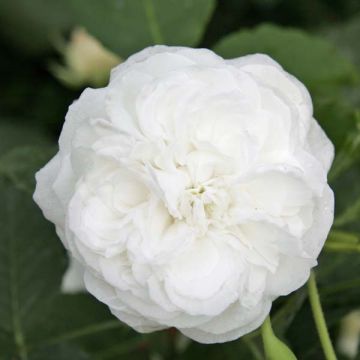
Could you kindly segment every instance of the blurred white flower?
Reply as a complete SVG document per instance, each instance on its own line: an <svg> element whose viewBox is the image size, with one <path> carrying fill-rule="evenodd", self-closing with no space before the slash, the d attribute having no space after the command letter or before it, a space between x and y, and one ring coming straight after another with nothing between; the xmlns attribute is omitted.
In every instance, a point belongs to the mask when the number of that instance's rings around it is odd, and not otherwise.
<svg viewBox="0 0 360 360"><path fill-rule="evenodd" d="M70 40L66 45L62 44L58 45L60 51L63 55L64 65L54 63L50 65L51 72L62 82L66 85L72 87L80 87L84 85L90 85L96 87L105 85L109 78L111 69L122 61L120 57L105 48L97 39L92 36L83 28L75 28L72 33Z"/></svg>
<svg viewBox="0 0 360 360"><path fill-rule="evenodd" d="M338 350L341 354L353 359L355 358L358 352L359 343L360 337L360 310L354 310L345 316L342 320L337 344Z"/></svg>
<svg viewBox="0 0 360 360"><path fill-rule="evenodd" d="M327 174L333 158L333 146L312 116L312 103L306 88L268 56L257 54L226 61L209 50L176 47L156 46L141 51L113 70L109 85L101 89L87 89L69 109L59 142L59 152L37 175L37 186L34 197L48 219L55 223L57 232L69 252L84 265L86 289L109 307L114 315L140 332L148 332L174 326L187 336L202 343L224 342L235 339L259 327L269 312L273 300L280 295L287 295L305 283L324 243L333 220L333 194L327 183Z"/></svg>

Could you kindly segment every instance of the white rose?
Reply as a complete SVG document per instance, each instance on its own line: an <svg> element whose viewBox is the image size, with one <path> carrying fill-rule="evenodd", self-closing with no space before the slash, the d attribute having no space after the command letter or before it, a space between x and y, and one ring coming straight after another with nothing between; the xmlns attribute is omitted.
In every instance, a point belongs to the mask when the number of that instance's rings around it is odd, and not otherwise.
<svg viewBox="0 0 360 360"><path fill-rule="evenodd" d="M148 332L174 326L187 336L202 343L224 342L235 339L257 328L269 313L272 301L297 289L305 283L324 243L333 220L333 194L327 183L326 177L333 158L333 146L312 116L312 103L306 88L268 56L257 54L226 61L209 50L176 47L154 46L137 53L113 70L109 85L101 89L87 89L69 109L59 142L60 151L37 175L37 187L34 197L48 219L55 223L57 232L68 251L84 265L86 289L109 307L114 315L138 331Z"/></svg>

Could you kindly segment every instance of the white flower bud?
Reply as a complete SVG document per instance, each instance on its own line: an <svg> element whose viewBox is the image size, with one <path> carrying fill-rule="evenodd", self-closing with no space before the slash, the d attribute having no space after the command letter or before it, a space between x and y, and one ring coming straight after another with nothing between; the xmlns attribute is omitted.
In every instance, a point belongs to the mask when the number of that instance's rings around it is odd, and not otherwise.
<svg viewBox="0 0 360 360"><path fill-rule="evenodd" d="M337 346L340 353L352 359L356 357L358 351L360 336L360 310L355 310L348 314L342 319L340 329Z"/></svg>
<svg viewBox="0 0 360 360"><path fill-rule="evenodd" d="M64 46L60 46L64 59L65 65L55 64L50 65L50 69L57 78L65 84L71 87L80 87L84 85L90 85L95 87L99 87L105 85L109 78L111 69L122 61L120 57L105 48L97 39L92 36L83 28L77 28L73 30L69 43Z"/></svg>

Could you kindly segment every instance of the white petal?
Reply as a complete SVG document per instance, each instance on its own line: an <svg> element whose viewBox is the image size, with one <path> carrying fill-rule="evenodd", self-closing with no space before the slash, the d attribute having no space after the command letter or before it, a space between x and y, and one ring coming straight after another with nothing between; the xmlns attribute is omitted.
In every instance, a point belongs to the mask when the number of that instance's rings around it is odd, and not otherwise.
<svg viewBox="0 0 360 360"><path fill-rule="evenodd" d="M134 65L138 63L144 62L148 58L158 54L178 54L192 61L202 65L206 65L211 66L223 63L223 59L211 51L207 49L194 49L185 47L181 47L160 45L156 45L154 46L148 47L137 53L129 57L126 62L121 63L121 64L113 69L111 73L111 81L115 80L121 74Z"/></svg>
<svg viewBox="0 0 360 360"><path fill-rule="evenodd" d="M313 155L322 163L324 168L327 173L331 166L334 156L334 147L316 120L314 119L311 124L308 136L308 141L310 146L310 150Z"/></svg>
<svg viewBox="0 0 360 360"><path fill-rule="evenodd" d="M63 227L64 225L64 218L65 214L64 209L61 203L56 195L53 190L53 185L60 171L61 162L61 158L59 154L57 154L40 170L35 174L36 180L36 188L33 197L35 201L43 211L45 217L52 222L58 226Z"/></svg>
<svg viewBox="0 0 360 360"><path fill-rule="evenodd" d="M264 301L257 308L250 312L247 308L245 313L240 310L242 309L235 305L224 314L214 319L213 323L209 322L205 331L201 328L185 328L179 329L183 334L198 342L206 344L221 343L234 340L254 330L260 326L270 312L271 305L271 301ZM235 324L235 329L227 331L226 328L233 328ZM213 332L215 329L216 333Z"/></svg>
<svg viewBox="0 0 360 360"><path fill-rule="evenodd" d="M72 140L78 128L84 124L82 123L91 119L98 118L106 119L106 115L104 106L105 96L107 92L106 88L100 89L96 89L86 88L79 98L69 108L59 140L60 151L66 154L71 152Z"/></svg>
<svg viewBox="0 0 360 360"><path fill-rule="evenodd" d="M69 265L63 277L61 287L61 291L66 294L72 294L82 292L84 292L86 289L84 281L84 266L77 261L77 260L70 256L69 261Z"/></svg>

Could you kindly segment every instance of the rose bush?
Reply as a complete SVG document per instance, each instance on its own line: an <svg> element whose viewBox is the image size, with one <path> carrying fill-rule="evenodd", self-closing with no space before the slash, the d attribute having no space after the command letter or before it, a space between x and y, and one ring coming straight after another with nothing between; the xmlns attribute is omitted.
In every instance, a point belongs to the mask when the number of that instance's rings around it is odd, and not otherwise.
<svg viewBox="0 0 360 360"><path fill-rule="evenodd" d="M67 249L85 268L85 283L89 292L108 305L114 315L140 332L148 332L173 326L192 339L204 343L223 342L238 338L258 327L269 313L272 301L279 296L288 294L304 284L324 243L333 220L333 194L327 183L327 174L333 158L333 147L312 115L312 101L305 87L268 56L257 54L226 61L209 50L176 47L154 46L139 52L114 69L108 86L100 89L87 89L69 109L59 142L59 152L37 175L37 186L34 197L48 219L54 223L58 234Z"/></svg>

